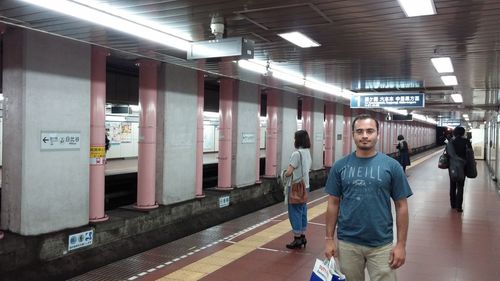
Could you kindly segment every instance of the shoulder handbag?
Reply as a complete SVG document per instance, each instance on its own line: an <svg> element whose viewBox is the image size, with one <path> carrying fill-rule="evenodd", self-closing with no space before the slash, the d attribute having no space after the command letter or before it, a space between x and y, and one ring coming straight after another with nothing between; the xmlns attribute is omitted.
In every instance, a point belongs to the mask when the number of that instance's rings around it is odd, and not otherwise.
<svg viewBox="0 0 500 281"><path fill-rule="evenodd" d="M442 154L440 155L438 163L438 168L443 169L448 169L449 167L449 158L447 152L446 154L446 149L444 149Z"/></svg>
<svg viewBox="0 0 500 281"><path fill-rule="evenodd" d="M306 188L305 183L303 177L303 170L302 157L300 151L298 151L300 156L300 167L302 175L302 176L300 180L296 182L292 179L292 181L288 200L289 204L302 204L307 203L308 197Z"/></svg>
<svg viewBox="0 0 500 281"><path fill-rule="evenodd" d="M474 153L472 148L467 145L466 146L466 160L465 173L467 178L476 178L477 176L477 168Z"/></svg>

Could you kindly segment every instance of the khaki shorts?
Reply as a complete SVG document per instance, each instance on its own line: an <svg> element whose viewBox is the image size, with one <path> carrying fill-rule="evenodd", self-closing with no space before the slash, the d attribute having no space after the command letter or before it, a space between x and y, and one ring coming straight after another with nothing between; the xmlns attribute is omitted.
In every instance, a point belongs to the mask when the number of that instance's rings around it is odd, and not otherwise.
<svg viewBox="0 0 500 281"><path fill-rule="evenodd" d="M395 271L390 267L389 262L391 251L393 246L390 244L379 247L371 247L363 246L339 240L338 243L338 253L341 272L346 275L346 280L351 281L365 281L365 265L366 267L371 281L397 281Z"/></svg>

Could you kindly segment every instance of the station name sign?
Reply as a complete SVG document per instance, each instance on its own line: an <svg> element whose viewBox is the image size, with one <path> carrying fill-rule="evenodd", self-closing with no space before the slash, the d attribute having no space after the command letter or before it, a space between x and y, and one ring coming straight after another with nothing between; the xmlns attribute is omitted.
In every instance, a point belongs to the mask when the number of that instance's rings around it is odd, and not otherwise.
<svg viewBox="0 0 500 281"><path fill-rule="evenodd" d="M425 107L425 98L423 93L392 93L382 94L358 93L351 96L351 108L376 108L391 107L402 108Z"/></svg>

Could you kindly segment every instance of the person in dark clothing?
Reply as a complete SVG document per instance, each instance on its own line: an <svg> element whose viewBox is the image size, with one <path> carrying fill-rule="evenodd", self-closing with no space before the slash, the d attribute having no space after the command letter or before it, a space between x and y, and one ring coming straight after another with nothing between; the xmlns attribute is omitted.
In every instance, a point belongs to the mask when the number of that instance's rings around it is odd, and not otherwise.
<svg viewBox="0 0 500 281"><path fill-rule="evenodd" d="M105 151L107 152L109 150L110 146L110 141L106 133L105 135Z"/></svg>
<svg viewBox="0 0 500 281"><path fill-rule="evenodd" d="M454 137L451 139L451 143L453 146L456 155L461 158L465 161L466 157L466 146L472 149L472 145L468 139L464 137L465 133L465 129L461 126L457 126L453 132ZM463 208L462 206L463 202L463 198L464 186L465 179L456 181L452 179L450 175L450 204L452 209L455 209L459 212L463 212ZM465 172L465 166L464 168L464 174Z"/></svg>
<svg viewBox="0 0 500 281"><path fill-rule="evenodd" d="M406 166L407 166L411 165L410 161L408 144L407 143L404 139L403 135L398 135L397 140L398 138L398 143L396 147L398 149L399 153L399 159L398 159L400 163L403 168L403 170L406 174Z"/></svg>

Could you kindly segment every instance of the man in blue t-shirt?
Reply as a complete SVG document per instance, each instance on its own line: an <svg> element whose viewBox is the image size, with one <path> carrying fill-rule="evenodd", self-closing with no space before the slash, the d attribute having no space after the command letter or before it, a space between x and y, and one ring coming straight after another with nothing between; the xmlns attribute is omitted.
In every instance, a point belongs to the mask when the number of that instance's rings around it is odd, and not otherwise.
<svg viewBox="0 0 500 281"><path fill-rule="evenodd" d="M401 166L397 161L382 153L377 152L375 148L379 135L379 122L365 113L356 117L352 123L352 134L356 147L356 151L335 162L329 174L325 190L329 194L326 215L326 243L325 254L328 259L332 256L338 254L341 271L345 274L348 281L365 281L364 272L366 266L371 281L389 281L396 280L395 270L404 264L406 255L406 243L409 220L407 198L413 194ZM391 210L391 197L394 202L396 213L397 236L396 245L393 247L393 222ZM334 239L335 227L337 226L338 251Z"/></svg>

